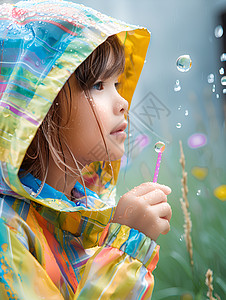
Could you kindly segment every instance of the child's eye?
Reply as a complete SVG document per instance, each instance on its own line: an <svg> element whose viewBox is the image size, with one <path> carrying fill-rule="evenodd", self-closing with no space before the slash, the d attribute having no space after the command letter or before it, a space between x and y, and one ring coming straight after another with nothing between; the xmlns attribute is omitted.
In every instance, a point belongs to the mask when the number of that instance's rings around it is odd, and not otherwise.
<svg viewBox="0 0 226 300"><path fill-rule="evenodd" d="M118 82L115 83L115 88L118 90L121 84Z"/></svg>
<svg viewBox="0 0 226 300"><path fill-rule="evenodd" d="M92 88L101 91L99 90L103 90L103 82L100 81L100 82L95 83Z"/></svg>

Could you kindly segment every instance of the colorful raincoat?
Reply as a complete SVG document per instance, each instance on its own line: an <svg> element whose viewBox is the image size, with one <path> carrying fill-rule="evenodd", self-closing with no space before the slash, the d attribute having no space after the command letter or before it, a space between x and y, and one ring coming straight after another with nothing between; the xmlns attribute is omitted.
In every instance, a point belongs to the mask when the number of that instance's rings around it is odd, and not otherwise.
<svg viewBox="0 0 226 300"><path fill-rule="evenodd" d="M83 186L77 182L73 190L79 202L73 202L60 192L45 184L40 194L36 195L41 182L30 174L19 180L18 174L25 154L41 123L55 98L69 77L87 56L110 35L116 34L125 46L126 62L125 71L121 78L121 95L130 102L142 69L150 37L149 33L146 29L129 25L81 5L60 0L34 0L0 5L0 299L23 299L27 300L46 299L150 299L154 283L152 272L158 260L158 245L139 231L111 222L115 207L115 186L121 161L112 162L115 177L112 178L109 163L95 162L87 166L89 172L83 173L87 187L88 206L84 205L85 199Z"/></svg>

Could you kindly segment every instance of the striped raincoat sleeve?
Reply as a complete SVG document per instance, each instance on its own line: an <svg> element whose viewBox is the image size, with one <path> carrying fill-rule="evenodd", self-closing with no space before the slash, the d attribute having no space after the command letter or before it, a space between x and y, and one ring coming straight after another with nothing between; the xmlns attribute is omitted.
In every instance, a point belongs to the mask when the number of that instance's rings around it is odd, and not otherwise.
<svg viewBox="0 0 226 300"><path fill-rule="evenodd" d="M142 233L136 230L120 224L110 223L105 229L101 237L100 242L101 246L89 260L86 265L82 278L78 286L74 299L121 299L119 300L128 299L150 299L154 284L154 278L152 273L156 266L159 256L159 246L153 241Z"/></svg>

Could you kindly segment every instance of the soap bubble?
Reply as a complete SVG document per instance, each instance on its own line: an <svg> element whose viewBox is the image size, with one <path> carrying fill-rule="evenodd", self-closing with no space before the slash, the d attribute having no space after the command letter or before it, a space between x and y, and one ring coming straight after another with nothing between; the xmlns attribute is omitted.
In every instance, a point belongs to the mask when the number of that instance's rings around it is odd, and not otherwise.
<svg viewBox="0 0 226 300"><path fill-rule="evenodd" d="M208 82L209 83L213 83L214 81L214 74L210 73L212 74L209 74L207 78Z"/></svg>
<svg viewBox="0 0 226 300"><path fill-rule="evenodd" d="M221 79L221 83L222 85L226 85L226 76L223 76Z"/></svg>
<svg viewBox="0 0 226 300"><path fill-rule="evenodd" d="M178 122L176 126L177 128L181 128L182 124L181 126L181 123Z"/></svg>
<svg viewBox="0 0 226 300"><path fill-rule="evenodd" d="M215 37L218 38L222 37L223 33L223 29L221 25L218 25L215 29L214 34L215 32Z"/></svg>
<svg viewBox="0 0 226 300"><path fill-rule="evenodd" d="M202 146L206 145L207 141L207 137L205 135L200 133L198 133L191 135L188 139L188 145L189 147L194 149L195 148L204 147Z"/></svg>
<svg viewBox="0 0 226 300"><path fill-rule="evenodd" d="M219 71L220 75L224 75L224 68L223 67L219 69Z"/></svg>
<svg viewBox="0 0 226 300"><path fill-rule="evenodd" d="M165 149L165 144L162 142L160 141L156 143L154 147L156 152L159 153L159 152L163 153Z"/></svg>
<svg viewBox="0 0 226 300"><path fill-rule="evenodd" d="M222 53L222 54L220 58L221 62L222 62L226 61L226 53Z"/></svg>
<svg viewBox="0 0 226 300"><path fill-rule="evenodd" d="M176 80L176 82L174 86L174 91L176 92L181 90L181 88L179 80Z"/></svg>
<svg viewBox="0 0 226 300"><path fill-rule="evenodd" d="M177 69L181 72L186 72L190 70L192 65L192 61L189 55L183 55L179 57L176 62Z"/></svg>

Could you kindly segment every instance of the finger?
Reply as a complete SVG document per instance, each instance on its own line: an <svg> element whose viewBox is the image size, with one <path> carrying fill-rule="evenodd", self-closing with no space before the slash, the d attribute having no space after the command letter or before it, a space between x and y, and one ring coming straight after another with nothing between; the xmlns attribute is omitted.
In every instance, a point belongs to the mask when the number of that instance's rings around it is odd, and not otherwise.
<svg viewBox="0 0 226 300"><path fill-rule="evenodd" d="M145 200L148 204L152 205L155 205L160 203L163 202L167 202L167 197L163 191L159 189L157 189L155 190L150 192L145 195L144 195L140 197L142 200L142 197L144 202Z"/></svg>
<svg viewBox="0 0 226 300"><path fill-rule="evenodd" d="M166 234L170 231L170 225L169 221L165 219L161 219L162 223L161 221L161 234L165 235Z"/></svg>
<svg viewBox="0 0 226 300"><path fill-rule="evenodd" d="M170 205L166 202L162 203L161 203L151 206L151 209L154 213L156 215L160 218L163 219L167 219L165 220L170 221L172 215L172 211Z"/></svg>
<svg viewBox="0 0 226 300"><path fill-rule="evenodd" d="M160 207L160 211L159 216L161 218L167 219L166 220L170 221L172 215L172 211L170 205L167 203L162 203L158 205L162 206Z"/></svg>
<svg viewBox="0 0 226 300"><path fill-rule="evenodd" d="M150 182L145 182L147 183L143 183L130 191L138 197L146 194L156 189L160 189L161 190L167 195L171 193L171 189L167 186L156 183Z"/></svg>

